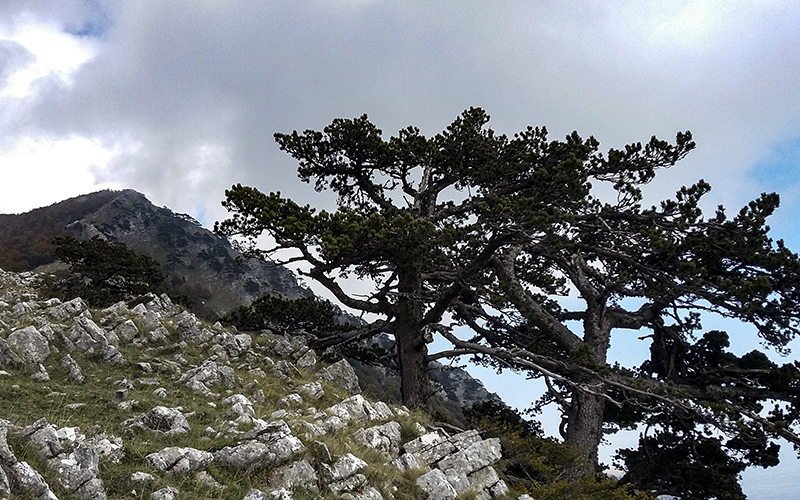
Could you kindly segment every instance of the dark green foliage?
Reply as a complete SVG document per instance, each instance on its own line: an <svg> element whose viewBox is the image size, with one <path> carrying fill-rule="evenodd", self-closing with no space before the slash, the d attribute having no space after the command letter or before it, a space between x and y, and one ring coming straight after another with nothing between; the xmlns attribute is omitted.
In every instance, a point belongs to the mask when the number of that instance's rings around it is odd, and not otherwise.
<svg viewBox="0 0 800 500"><path fill-rule="evenodd" d="M275 295L266 295L257 299L248 306L242 306L220 319L223 323L233 325L240 330L275 329L279 331L287 331L304 330L316 334L333 331L345 331L351 328L351 325L336 320L342 313L329 301L314 296L290 299Z"/></svg>
<svg viewBox="0 0 800 500"><path fill-rule="evenodd" d="M106 307L119 301L133 298L151 292L159 294L167 291L162 285L167 275L162 272L158 263L150 257L137 254L125 246L112 244L98 236L82 242L70 236L56 238L53 243L56 247L55 255L70 267L73 276L55 284L55 290L63 299L82 298L93 307Z"/></svg>
<svg viewBox="0 0 800 500"><path fill-rule="evenodd" d="M503 449L503 459L494 466L513 491L527 493L538 499L631 499L638 498L642 500L652 498L649 494L635 492L628 486L615 484L612 479L600 477L587 477L572 483L565 480L565 471L575 466L581 455L567 445L545 437L538 422L526 419L516 410L496 401L488 401L464 410L471 425L480 430L484 437L496 437L500 439Z"/></svg>
<svg viewBox="0 0 800 500"><path fill-rule="evenodd" d="M31 270L41 265L48 264L55 261L53 238L68 235L65 226L88 215L118 196L118 192L107 190L78 197L18 215L0 214L0 269L18 272Z"/></svg>
<svg viewBox="0 0 800 500"><path fill-rule="evenodd" d="M471 107L438 135L427 139L411 126L387 140L365 116L351 120L337 119L323 130L275 134L279 146L298 160L300 179L338 195L338 208L333 214L237 184L227 191L224 204L232 216L215 227L221 234L254 240L266 231L276 243L266 250L251 248L254 255L293 251L287 262L304 261L311 268L306 274L327 288L346 306L381 318L347 335L331 336L330 345L383 332L395 336L404 403L421 408L427 395L427 360L467 355L501 369L512 368L548 382L548 401L559 405L564 417L563 437L582 456L567 473L574 485L597 472L597 450L606 430L628 427L679 411L684 419L713 426L725 435L724 450L753 465L770 465L778 437L800 446L800 404L797 365L776 366L755 352L741 358L728 353L727 334L718 331L702 335L704 315L737 320L753 325L763 343L781 352L800 331L800 258L770 236L766 220L779 207L778 195L765 193L729 218L721 207L708 219L700 208L710 186L701 180L654 206L645 207L642 186L653 180L659 169L672 167L695 147L690 132L678 133L673 144L657 138L601 153L598 140L573 133L561 140L548 140L546 129L529 127L511 137L492 132L485 111ZM652 342L650 359L622 366L608 362L613 338ZM371 282L373 289L360 297L346 292L338 280L349 275ZM440 333L454 348L428 356L427 335ZM768 400L780 403L767 417L762 412ZM723 478L727 461L717 460ZM753 456L765 453L768 457L759 463Z"/></svg>
<svg viewBox="0 0 800 500"><path fill-rule="evenodd" d="M746 467L746 463L729 454L720 438L704 435L693 430L681 431L673 427L666 431L657 431L640 437L639 448L635 450L625 449L619 451L618 457L623 459L629 472L622 480L626 483L631 483L659 494L668 494L684 498L707 500L714 498L721 500L742 500L746 498L739 483L739 476Z"/></svg>

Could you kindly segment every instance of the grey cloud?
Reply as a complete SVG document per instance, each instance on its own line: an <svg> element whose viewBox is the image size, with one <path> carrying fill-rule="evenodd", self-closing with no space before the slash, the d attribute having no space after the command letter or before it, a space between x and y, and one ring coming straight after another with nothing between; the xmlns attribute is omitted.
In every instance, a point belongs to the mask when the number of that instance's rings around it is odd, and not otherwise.
<svg viewBox="0 0 800 500"><path fill-rule="evenodd" d="M785 18L798 18L796 8L779 19L743 26L756 39L735 44L718 53L649 38L647 25L620 26L620 4L573 3L569 4L509 3L499 6L478 2L374 2L348 4L320 1L307 3L259 2L244 6L213 2L122 2L106 5L109 27L101 53L75 75L75 86L45 94L31 113L31 123L52 133L89 135L109 142L133 140L140 147L120 156L103 176L144 191L162 202L190 212L199 204L219 215L218 202L227 186L238 181L310 200L316 194L296 181L293 161L278 150L272 139L273 132L325 127L334 117L366 114L388 134L413 123L429 135L439 132L467 106L484 106L493 117L493 128L509 134L528 125L547 125L555 138L575 130L598 136L604 148L647 139L653 134L672 139L677 130L693 129L701 147L676 173L670 173L652 190L655 196L668 196L680 185L703 177L720 186L726 202L739 202L748 196L739 175L758 157L757 146L786 133L781 125L800 116L800 105L789 100L800 76L795 35L787 31L779 41L757 38L766 22L788 25ZM202 146L213 151L201 166Z"/></svg>
<svg viewBox="0 0 800 500"><path fill-rule="evenodd" d="M0 89L6 83L9 76L15 71L34 61L35 57L29 51L19 44L15 42L4 40L0 40Z"/></svg>

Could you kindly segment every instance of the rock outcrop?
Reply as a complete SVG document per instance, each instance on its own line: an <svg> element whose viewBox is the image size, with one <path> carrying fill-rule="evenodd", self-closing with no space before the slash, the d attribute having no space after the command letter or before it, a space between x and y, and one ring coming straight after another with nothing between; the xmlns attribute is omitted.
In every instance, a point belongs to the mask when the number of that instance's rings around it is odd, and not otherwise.
<svg viewBox="0 0 800 500"><path fill-rule="evenodd" d="M244 333L205 323L170 302L169 297L150 295L132 309L122 302L103 310L91 310L81 301L40 300L31 285L36 276L0 271L0 385L5 411L0 422L0 500L21 497L53 499L63 494L94 500L127 496L161 499L189 496L243 499L293 499L295 494L344 499L392 499L397 493L396 478L405 478L404 488L415 487L419 497L450 499L465 493L480 499L507 498L508 488L492 467L502 456L498 439L484 439L475 431L451 433L421 423L408 409L364 398L352 368L344 359L324 367L302 337L283 337L267 331ZM18 406L43 407L41 418L14 418L10 398L18 398ZM129 470L132 464L140 469L121 478L117 470ZM42 401L25 401L39 393Z"/></svg>

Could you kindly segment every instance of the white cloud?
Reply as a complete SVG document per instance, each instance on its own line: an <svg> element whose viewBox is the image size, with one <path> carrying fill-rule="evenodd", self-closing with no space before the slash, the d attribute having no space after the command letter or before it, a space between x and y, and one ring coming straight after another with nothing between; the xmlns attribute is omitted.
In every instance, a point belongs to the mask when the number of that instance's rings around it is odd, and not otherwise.
<svg viewBox="0 0 800 500"><path fill-rule="evenodd" d="M0 91L0 98L26 98L35 92L34 86L37 81L48 78L55 78L64 85L69 85L72 81L71 75L84 63L94 56L97 49L96 44L91 39L76 37L64 32L61 27L52 22L42 21L29 13L22 13L14 18L8 25L0 25L0 39L17 44L22 47L32 56L27 64L14 70L7 78L4 86Z"/></svg>
<svg viewBox="0 0 800 500"><path fill-rule="evenodd" d="M97 141L79 137L72 137L61 140L51 140L43 138L22 138L13 145L0 152L0 162L3 180L0 184L0 213L19 213L99 189L121 187L114 183L100 184L95 183L95 171L106 168L115 153L114 149L108 149Z"/></svg>

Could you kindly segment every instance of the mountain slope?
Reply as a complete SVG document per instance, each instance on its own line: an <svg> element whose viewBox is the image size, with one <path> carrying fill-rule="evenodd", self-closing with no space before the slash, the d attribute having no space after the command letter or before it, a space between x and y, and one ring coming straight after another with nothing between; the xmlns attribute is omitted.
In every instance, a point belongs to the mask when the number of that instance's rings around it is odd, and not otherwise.
<svg viewBox="0 0 800 500"><path fill-rule="evenodd" d="M0 218L0 256L6 256L0 268L19 271L55 261L52 244L53 237L68 234L85 240L99 234L114 244L123 244L136 252L153 257L168 275L168 286L177 293L189 295L195 302L194 313L212 319L268 293L279 294L289 298L307 296L312 293L300 286L291 271L261 260L237 261L238 254L225 239L202 227L192 218L152 204L143 194L131 190L92 193L20 215L5 215Z"/></svg>
<svg viewBox="0 0 800 500"><path fill-rule="evenodd" d="M118 196L118 192L106 190L77 197L21 214L0 214L0 269L17 272L28 271L45 264L52 263L55 259L52 242L53 238L69 234L66 228L68 224L80 219L95 211Z"/></svg>
<svg viewBox="0 0 800 500"><path fill-rule="evenodd" d="M249 500L317 498L379 500L425 498L508 498L509 489L491 466L502 458L499 438L483 439L476 430L450 433L432 426L424 415L364 398L350 366L343 359L326 367L300 337L286 337L266 331L241 333L203 322L170 302L168 296L151 296L130 310L123 302L103 310L90 310L80 298L65 303L37 295L34 275L0 271L0 499L22 498L102 500L106 498L169 499L180 498Z"/></svg>

